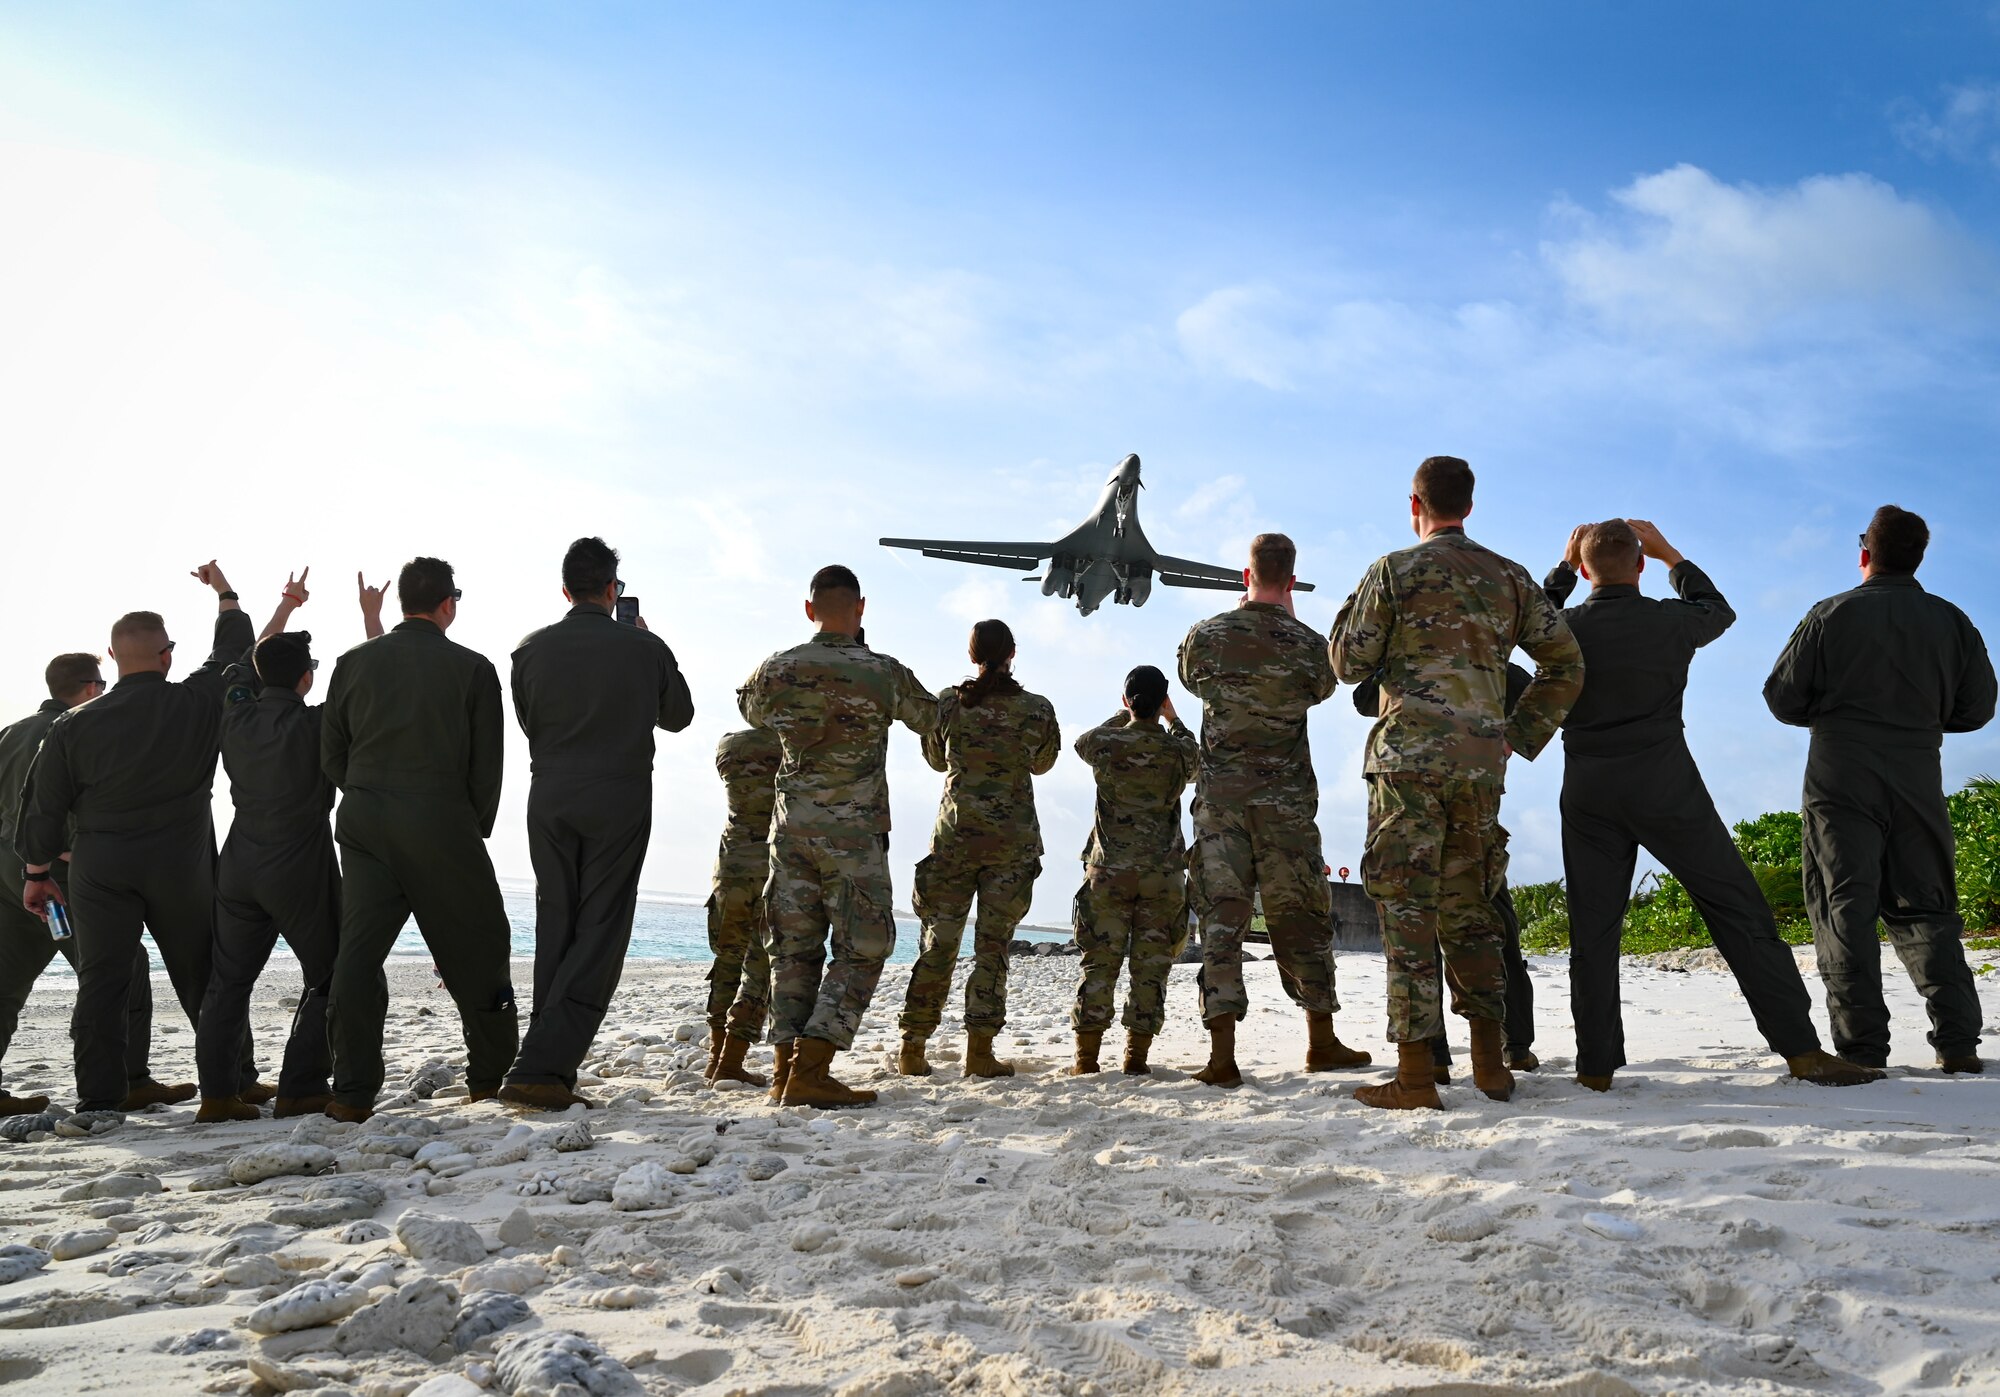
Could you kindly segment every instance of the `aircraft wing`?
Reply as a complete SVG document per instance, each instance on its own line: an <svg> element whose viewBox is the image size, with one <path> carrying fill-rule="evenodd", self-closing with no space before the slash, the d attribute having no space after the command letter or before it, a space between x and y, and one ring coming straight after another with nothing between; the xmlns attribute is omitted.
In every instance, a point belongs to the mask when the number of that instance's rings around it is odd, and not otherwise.
<svg viewBox="0 0 2000 1397"><path fill-rule="evenodd" d="M1202 589L1244 591L1243 570L1226 568L1159 554L1154 561L1155 573L1158 581L1165 585ZM1299 591L1313 591L1312 583L1297 583L1295 589Z"/></svg>
<svg viewBox="0 0 2000 1397"><path fill-rule="evenodd" d="M1044 543L1006 542L977 542L895 538L880 538L879 543L883 546L918 550L927 557L1019 570L1033 568L1054 552L1051 544Z"/></svg>

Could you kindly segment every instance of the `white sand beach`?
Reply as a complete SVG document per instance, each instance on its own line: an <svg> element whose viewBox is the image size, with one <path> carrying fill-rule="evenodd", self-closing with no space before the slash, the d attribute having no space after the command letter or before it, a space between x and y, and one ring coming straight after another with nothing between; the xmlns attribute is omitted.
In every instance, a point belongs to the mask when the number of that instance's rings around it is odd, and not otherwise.
<svg viewBox="0 0 2000 1397"><path fill-rule="evenodd" d="M0 1388L28 1393L612 1394L1241 1393L1571 1393L2000 1391L2000 1076L1946 1079L1931 1068L1918 1001L1890 962L1898 1069L1881 1085L1836 1092L1783 1081L1724 973L1625 967L1632 1065L1607 1097L1571 1083L1564 961L1534 963L1544 1066L1503 1106L1456 1081L1445 1113L1375 1113L1348 1098L1384 1061L1381 958L1341 956L1342 1035L1379 1055L1367 1073L1301 1074L1302 1033L1268 963L1249 968L1254 1010L1239 1043L1251 1085L1231 1094L1200 1087L1180 1069L1202 1060L1190 967L1177 967L1155 1076L1066 1078L1073 959L1015 960L1010 1082L895 1078L885 1062L907 971L889 972L847 1075L883 1090L878 1108L840 1115L771 1108L758 1093L702 1085L699 965L633 964L593 1058L603 1109L554 1119L464 1102L458 1085L392 1103L362 1128L311 1120L196 1127L192 1105L140 1114L101 1137L0 1143L0 1246L55 1252L0 1251ZM452 1006L414 966L393 980L392 1084L458 1052ZM12 1088L69 1099L66 981L41 985L7 1065ZM256 1004L260 1051L276 1051L293 986L275 971ZM191 1035L163 1014L154 1063L162 1079L191 1077ZM950 1018L932 1056L954 1057L960 1040Z"/></svg>

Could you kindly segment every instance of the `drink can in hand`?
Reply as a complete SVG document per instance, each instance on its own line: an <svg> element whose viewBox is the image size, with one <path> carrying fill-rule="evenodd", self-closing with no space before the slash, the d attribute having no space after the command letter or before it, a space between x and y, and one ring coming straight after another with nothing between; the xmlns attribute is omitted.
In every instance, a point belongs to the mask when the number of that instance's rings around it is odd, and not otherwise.
<svg viewBox="0 0 2000 1397"><path fill-rule="evenodd" d="M47 905L49 935L57 942L73 937L73 928L65 905L52 897Z"/></svg>

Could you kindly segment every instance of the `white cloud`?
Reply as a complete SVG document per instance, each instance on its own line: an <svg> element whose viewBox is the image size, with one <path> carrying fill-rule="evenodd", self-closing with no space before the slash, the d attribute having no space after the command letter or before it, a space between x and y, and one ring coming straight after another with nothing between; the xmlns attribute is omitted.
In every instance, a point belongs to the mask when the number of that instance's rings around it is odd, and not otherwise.
<svg viewBox="0 0 2000 1397"><path fill-rule="evenodd" d="M1901 99L1890 108L1891 129L1906 147L1927 160L1947 159L1985 165L2000 171L2000 82L1977 82L1947 88L1941 105L1933 111L1910 99Z"/></svg>
<svg viewBox="0 0 2000 1397"><path fill-rule="evenodd" d="M1543 255L1573 304L1621 328L1646 332L1690 330L1748 339L1807 320L1818 327L1853 328L1952 313L1970 293L1984 297L1994 286L1991 258L1946 218L1866 174L1820 175L1775 189L1724 183L1703 169L1685 164L1640 178L1611 196L1626 214L1601 221L1584 216L1575 235L1544 244Z"/></svg>

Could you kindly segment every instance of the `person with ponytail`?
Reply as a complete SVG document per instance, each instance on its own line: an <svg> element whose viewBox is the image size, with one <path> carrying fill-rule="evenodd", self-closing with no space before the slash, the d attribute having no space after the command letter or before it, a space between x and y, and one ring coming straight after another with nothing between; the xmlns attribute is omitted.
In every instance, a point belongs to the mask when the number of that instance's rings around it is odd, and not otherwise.
<svg viewBox="0 0 2000 1397"><path fill-rule="evenodd" d="M916 867L912 903L922 925L919 958L912 972L900 1025L903 1034L898 1070L904 1075L930 1075L925 1044L938 1028L968 918L977 899L973 967L965 988L966 1076L1012 1076L1015 1068L993 1054L993 1040L1005 1022L1009 942L1028 910L1043 851L1030 779L1051 769L1060 751L1060 730L1050 701L1023 688L1010 671L1017 648L1009 626L994 618L973 626L968 649L978 674L940 696L940 724L922 740L925 758L947 776L930 852Z"/></svg>

